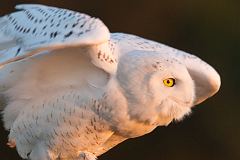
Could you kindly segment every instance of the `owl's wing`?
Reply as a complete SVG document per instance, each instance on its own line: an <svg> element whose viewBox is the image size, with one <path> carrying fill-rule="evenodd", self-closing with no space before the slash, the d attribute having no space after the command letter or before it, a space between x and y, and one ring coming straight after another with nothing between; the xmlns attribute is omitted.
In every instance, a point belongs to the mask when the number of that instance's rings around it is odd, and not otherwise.
<svg viewBox="0 0 240 160"><path fill-rule="evenodd" d="M190 75L194 81L196 90L195 94L195 100L194 105L198 104L215 94L219 89L221 83L219 74L215 71L215 69L205 62L199 58L195 56L160 43L145 39L134 35L119 33L114 33L112 34L111 35L111 39L118 47L119 53L121 53L121 56L135 50L148 51L153 51L157 52L161 54L166 54L178 59L181 62L185 64L187 68Z"/></svg>
<svg viewBox="0 0 240 160"><path fill-rule="evenodd" d="M34 4L25 4L23 5L17 5L15 8L21 10L0 18L0 67L6 64L30 57L30 56L38 54L44 51L48 51L53 50L70 47L87 47L91 50L90 55L94 64L99 67L110 73L115 72L116 63L116 59L112 54L108 47L108 42L110 35L108 28L104 25L102 21L84 14L64 9Z"/></svg>
<svg viewBox="0 0 240 160"><path fill-rule="evenodd" d="M114 73L117 65L116 59L109 47L109 40L110 34L107 27L98 19L92 18L87 15L68 10L38 5L18 5L16 8L21 10L0 18L0 99L8 100L0 110L7 106L4 110L4 116L5 128L9 129L22 109L29 107L25 103L35 101L40 102L47 98L48 99L54 98L60 94L67 94L76 90L82 93L82 102L97 99L104 93L104 88L108 82L110 75Z"/></svg>

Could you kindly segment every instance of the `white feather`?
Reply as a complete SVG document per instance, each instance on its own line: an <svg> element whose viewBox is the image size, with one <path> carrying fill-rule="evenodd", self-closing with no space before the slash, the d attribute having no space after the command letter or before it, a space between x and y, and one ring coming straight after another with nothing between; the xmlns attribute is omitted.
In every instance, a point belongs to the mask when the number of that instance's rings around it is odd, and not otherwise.
<svg viewBox="0 0 240 160"><path fill-rule="evenodd" d="M92 160L126 139L141 136L150 132L158 126L167 125L174 120L179 120L191 112L191 107L203 101L217 92L220 86L220 78L217 72L209 65L197 57L165 45L136 36L122 33L114 33L110 34L108 29L102 21L84 14L64 9L33 4L15 6L20 10L0 18L0 98L4 100L0 107L3 111L3 119L5 128L10 131L8 144L12 147L16 145L17 151L22 158L34 160L45 159L81 159ZM164 85L163 80L173 78L177 83L171 87Z"/></svg>

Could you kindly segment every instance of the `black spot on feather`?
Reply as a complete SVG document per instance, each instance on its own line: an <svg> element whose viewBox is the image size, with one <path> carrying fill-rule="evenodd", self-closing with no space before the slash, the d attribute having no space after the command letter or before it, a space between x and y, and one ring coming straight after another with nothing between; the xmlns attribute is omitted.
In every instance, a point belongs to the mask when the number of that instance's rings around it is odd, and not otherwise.
<svg viewBox="0 0 240 160"><path fill-rule="evenodd" d="M66 38L70 37L73 33L73 31L71 31L65 35L64 34L64 38Z"/></svg>

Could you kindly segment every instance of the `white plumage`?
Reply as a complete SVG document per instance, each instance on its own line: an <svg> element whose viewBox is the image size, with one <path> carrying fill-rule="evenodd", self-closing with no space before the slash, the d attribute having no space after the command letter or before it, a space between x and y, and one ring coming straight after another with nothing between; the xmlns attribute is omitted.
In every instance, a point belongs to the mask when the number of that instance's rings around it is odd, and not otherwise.
<svg viewBox="0 0 240 160"><path fill-rule="evenodd" d="M22 158L28 158L32 160L44 160L65 159L92 160L116 145L127 139L143 135L150 132L158 126L169 124L172 120L179 120L191 112L191 107L203 101L217 92L220 86L220 78L217 72L209 65L197 57L184 52L153 41L148 40L132 35L120 33L110 33L101 20L73 11L40 5L19 5L15 7L20 10L0 18L0 87L1 99L5 102L2 106L3 112L3 119L5 128L10 131L8 144L12 147L16 146L17 151Z"/></svg>

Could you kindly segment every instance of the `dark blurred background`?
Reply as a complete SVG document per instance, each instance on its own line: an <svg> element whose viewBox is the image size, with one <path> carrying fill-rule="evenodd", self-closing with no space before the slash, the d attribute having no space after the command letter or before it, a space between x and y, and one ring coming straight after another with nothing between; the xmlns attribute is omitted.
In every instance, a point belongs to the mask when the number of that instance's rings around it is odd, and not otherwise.
<svg viewBox="0 0 240 160"><path fill-rule="evenodd" d="M139 138L128 140L101 156L99 160L184 160L240 160L240 106L238 101L240 100L240 39L240 1L236 0L173 0L169 1L153 0L120 0L116 1L96 0L24 0L1 0L0 7L0 15L3 15L14 10L15 5L21 3L39 3L76 10L100 18L109 28L111 32L123 32L135 34L150 39L154 40L197 55L215 67L220 74L222 79L222 85L219 93L212 98L194 108L192 115L181 122L171 124L167 127L158 127L154 132ZM14 149L6 148L7 134L1 126L0 131L0 160L16 160L20 159Z"/></svg>

